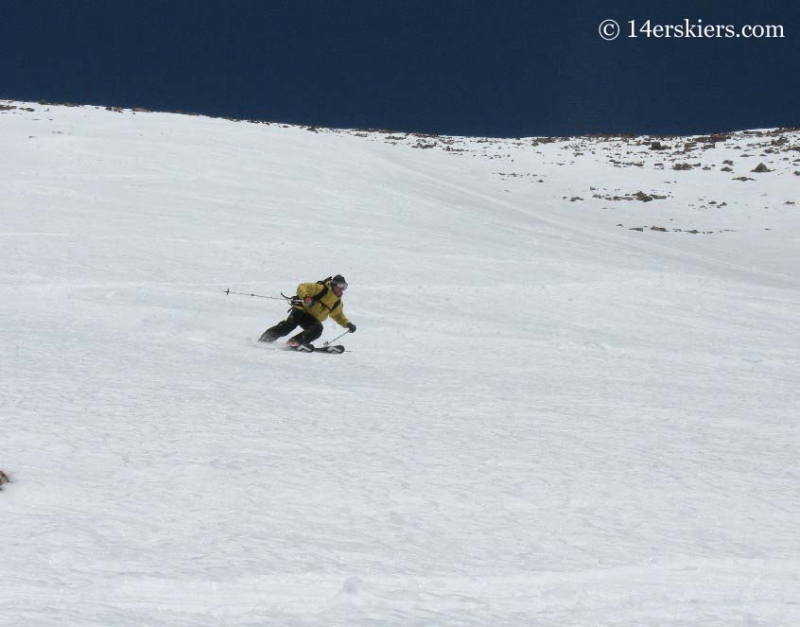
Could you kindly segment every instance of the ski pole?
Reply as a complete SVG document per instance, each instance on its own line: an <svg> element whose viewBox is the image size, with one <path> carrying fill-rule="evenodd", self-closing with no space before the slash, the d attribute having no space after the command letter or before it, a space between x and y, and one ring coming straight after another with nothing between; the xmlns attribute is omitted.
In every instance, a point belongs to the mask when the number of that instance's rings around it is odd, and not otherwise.
<svg viewBox="0 0 800 627"><path fill-rule="evenodd" d="M350 333L350 332L349 328L348 330L336 337L329 341L324 342L323 346L328 346L333 342Z"/></svg>
<svg viewBox="0 0 800 627"><path fill-rule="evenodd" d="M260 295L252 293L244 293L233 291L228 288L225 291L226 295L232 294L239 295L268 299L279 300L286 300L291 301L292 299L283 295L280 297L268 296Z"/></svg>

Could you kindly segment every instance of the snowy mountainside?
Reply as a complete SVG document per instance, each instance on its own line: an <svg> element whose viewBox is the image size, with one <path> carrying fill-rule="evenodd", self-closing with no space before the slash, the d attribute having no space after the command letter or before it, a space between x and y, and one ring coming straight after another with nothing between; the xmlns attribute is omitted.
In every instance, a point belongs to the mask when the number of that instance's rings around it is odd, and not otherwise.
<svg viewBox="0 0 800 627"><path fill-rule="evenodd" d="M373 131L304 128L151 112L0 101L0 421L0 468L12 480L1 490L0 626L281 625L796 625L800 563L798 474L800 209L800 131L767 129L701 137L456 138ZM345 312L359 326L342 356L288 354L257 345L255 338L287 313L283 302L225 294L226 289L274 296L336 272L348 277ZM342 331L328 320L321 342Z"/></svg>

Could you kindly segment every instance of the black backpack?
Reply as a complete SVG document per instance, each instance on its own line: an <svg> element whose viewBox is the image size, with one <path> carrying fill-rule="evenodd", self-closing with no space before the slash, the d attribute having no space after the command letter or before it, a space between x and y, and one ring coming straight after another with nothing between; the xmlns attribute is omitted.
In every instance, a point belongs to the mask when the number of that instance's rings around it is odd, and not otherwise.
<svg viewBox="0 0 800 627"><path fill-rule="evenodd" d="M320 285L324 285L324 289L318 294L311 299L315 302L319 302L330 290L330 282L333 278L333 274L325 279L317 281L316 284ZM322 305L329 310L329 312L332 312L341 305L341 299L337 299L333 306L329 308L323 302ZM298 294L288 298L296 304L300 300Z"/></svg>

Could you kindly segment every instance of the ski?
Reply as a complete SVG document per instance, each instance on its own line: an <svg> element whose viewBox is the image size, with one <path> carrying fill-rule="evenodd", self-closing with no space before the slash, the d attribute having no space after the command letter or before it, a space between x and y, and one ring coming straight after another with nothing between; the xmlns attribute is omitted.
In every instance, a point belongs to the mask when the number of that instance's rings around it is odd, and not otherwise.
<svg viewBox="0 0 800 627"><path fill-rule="evenodd" d="M346 351L344 345L332 345L316 346L309 344L290 345L286 343L270 343L248 339L252 344L261 347L271 350L278 350L294 352L303 352L310 353L315 352L319 353L340 354Z"/></svg>
<svg viewBox="0 0 800 627"><path fill-rule="evenodd" d="M287 344L280 346L281 349L289 351L311 353L315 352L319 353L340 354L345 351L345 347L342 345L316 346L309 344L300 344L293 346Z"/></svg>
<svg viewBox="0 0 800 627"><path fill-rule="evenodd" d="M328 345L330 346L315 347L315 352L323 352L333 354L340 354L345 351L345 347L342 345Z"/></svg>
<svg viewBox="0 0 800 627"><path fill-rule="evenodd" d="M277 347L281 350L297 352L314 352L314 346L310 344L278 344Z"/></svg>

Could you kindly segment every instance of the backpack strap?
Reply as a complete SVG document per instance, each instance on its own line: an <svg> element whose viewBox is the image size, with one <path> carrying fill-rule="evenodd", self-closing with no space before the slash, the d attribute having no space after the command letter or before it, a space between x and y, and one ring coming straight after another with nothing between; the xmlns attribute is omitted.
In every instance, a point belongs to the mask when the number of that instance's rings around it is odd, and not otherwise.
<svg viewBox="0 0 800 627"><path fill-rule="evenodd" d="M312 301L317 302L327 309L331 313L341 305L341 299L337 299L331 308L320 300L325 297L330 290L330 281L333 277L329 277L321 281L317 281L317 284L323 285L323 289L316 295L312 297ZM292 298L298 298L296 296Z"/></svg>
<svg viewBox="0 0 800 627"><path fill-rule="evenodd" d="M329 284L327 284L323 283L324 287L323 288L316 296L312 297L312 298L315 302L320 300L324 297L326 296L330 289Z"/></svg>
<svg viewBox="0 0 800 627"><path fill-rule="evenodd" d="M322 298L327 295L330 290L330 284L328 278L323 284L324 288L321 292L312 298L316 302L317 302L324 307L331 313L341 305L341 299L337 299L333 306L329 307L323 302L320 302Z"/></svg>

